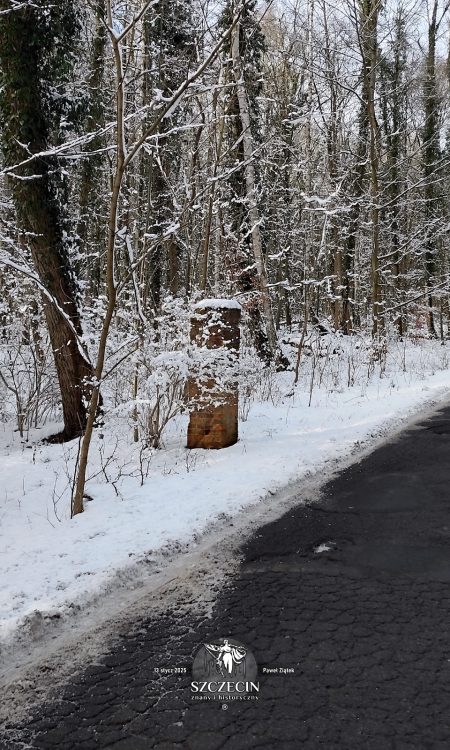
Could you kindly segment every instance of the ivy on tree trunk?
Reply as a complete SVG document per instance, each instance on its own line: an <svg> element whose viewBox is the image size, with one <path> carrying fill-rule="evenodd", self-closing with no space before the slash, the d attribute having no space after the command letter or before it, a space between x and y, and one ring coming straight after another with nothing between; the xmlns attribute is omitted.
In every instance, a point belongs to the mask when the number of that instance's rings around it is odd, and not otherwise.
<svg viewBox="0 0 450 750"><path fill-rule="evenodd" d="M23 243L28 246L36 273L46 293L41 297L50 337L61 394L64 430L56 439L71 440L83 431L86 419L85 399L92 371L88 357L81 345L82 328L78 306L78 289L70 258L71 230L67 220L67 201L66 178L62 163L51 151L62 140L61 123L63 117L67 123L74 114L63 92L65 83L70 75L74 59L73 50L78 31L75 9L69 0L61 4L40 2L14 8L9 0L0 0L0 67L1 95L0 102L2 146L6 167L10 168L8 180L16 210Z"/></svg>

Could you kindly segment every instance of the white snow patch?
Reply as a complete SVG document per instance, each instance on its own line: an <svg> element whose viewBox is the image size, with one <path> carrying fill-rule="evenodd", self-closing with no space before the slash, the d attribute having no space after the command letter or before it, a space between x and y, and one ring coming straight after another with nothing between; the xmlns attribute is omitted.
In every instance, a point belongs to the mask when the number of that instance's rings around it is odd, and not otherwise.
<svg viewBox="0 0 450 750"><path fill-rule="evenodd" d="M316 554L320 554L324 552L331 551L333 548L333 544L329 542L330 543L323 543L319 545L314 549L314 553Z"/></svg>
<svg viewBox="0 0 450 750"><path fill-rule="evenodd" d="M357 354L354 341L341 341L339 351L331 341L328 375L321 369L323 360L304 356L299 384L293 389L293 372L273 373L271 381L261 372L260 399L246 405L243 392L241 402L246 421L240 423L240 440L236 445L220 451L186 450L187 417L181 416L171 423L164 449L151 452L140 476L140 445L132 442L132 431L124 417L95 432L87 491L94 501L86 503L85 513L70 520L70 482L77 453L77 440L68 445L42 445L36 441L56 428L36 431L25 444L10 425L0 424L1 487L0 492L0 640L6 640L20 628L39 628L42 618L66 616L108 590L118 573L132 576L137 564L157 567L164 549L173 552L195 543L211 522L220 518L227 522L244 507L271 496L286 485L307 476L319 475L327 463L353 454L364 441L402 426L407 417L425 405L448 397L450 392L449 343L441 347L437 341L403 345L389 354L386 367L382 372Z"/></svg>
<svg viewBox="0 0 450 750"><path fill-rule="evenodd" d="M242 310L241 305L236 300L230 299L219 299L210 298L204 299L198 302L194 305L194 309L198 310L199 309L209 308L212 309L235 309Z"/></svg>

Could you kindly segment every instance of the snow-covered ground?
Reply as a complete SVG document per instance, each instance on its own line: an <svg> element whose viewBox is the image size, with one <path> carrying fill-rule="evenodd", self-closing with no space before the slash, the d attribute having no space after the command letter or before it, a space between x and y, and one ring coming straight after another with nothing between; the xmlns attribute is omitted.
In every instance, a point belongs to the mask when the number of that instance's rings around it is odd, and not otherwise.
<svg viewBox="0 0 450 750"><path fill-rule="evenodd" d="M347 456L357 444L390 429L395 429L410 415L428 403L445 398L450 392L449 344L428 341L396 343L389 350L385 367L372 360L369 347L354 338L347 340L326 337L307 350L302 360L300 382L293 388L293 372L253 375L252 393L243 393L239 443L222 451L188 451L185 447L186 417L180 416L169 425L164 449L140 452L126 421L112 420L95 439L87 490L92 498L83 514L71 520L69 484L78 445L50 446L37 441L53 429L49 426L31 436L29 442L22 442L9 424L0 427L1 484L0 495L0 639L5 640L36 611L49 616L70 613L71 605L79 606L106 590L117 570L131 568L141 559L151 560L162 547L193 542L212 520L233 514L293 481L322 469L328 460Z"/></svg>

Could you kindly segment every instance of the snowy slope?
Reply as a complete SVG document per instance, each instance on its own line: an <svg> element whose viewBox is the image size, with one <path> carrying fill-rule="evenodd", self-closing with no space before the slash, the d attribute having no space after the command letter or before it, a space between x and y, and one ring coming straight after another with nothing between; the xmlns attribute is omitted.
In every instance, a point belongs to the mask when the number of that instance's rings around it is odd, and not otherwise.
<svg viewBox="0 0 450 750"><path fill-rule="evenodd" d="M7 639L34 611L49 615L67 615L73 603L79 606L107 588L116 571L132 566L141 559L151 560L164 545L189 542L220 514L231 514L306 474L320 471L327 460L348 455L357 444L387 428L392 429L425 404L445 398L450 392L450 370L448 366L448 348L429 341L391 352L383 377L376 368L365 376L363 361L355 385L347 388L349 361L339 354L340 370L332 363L326 372L317 371L317 386L312 379L311 358L302 363L302 378L293 390L293 372L274 374L269 387L265 386L265 401L260 400L245 407L238 444L222 451L189 451L185 449L186 417L180 417L172 424L163 450L152 452L139 469L139 447L132 443L129 431L119 421L97 436L93 450L88 491L94 500L86 503L85 513L69 520L69 483L77 448L76 443L64 446L45 446L36 442L22 443L10 427L4 425L1 439L0 540L0 639Z"/></svg>

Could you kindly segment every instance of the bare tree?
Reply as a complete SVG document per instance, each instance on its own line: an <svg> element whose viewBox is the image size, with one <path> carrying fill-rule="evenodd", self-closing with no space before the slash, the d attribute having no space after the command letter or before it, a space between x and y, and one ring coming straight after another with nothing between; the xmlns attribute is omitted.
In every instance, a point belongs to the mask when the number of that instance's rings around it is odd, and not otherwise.
<svg viewBox="0 0 450 750"><path fill-rule="evenodd" d="M113 178L109 217L105 265L106 287L105 291L107 303L106 310L102 323L94 372L94 381L88 411L86 429L81 442L79 457L72 497L72 515L83 513L83 502L89 453L99 401L101 380L103 376L107 342L113 317L116 307L119 289L115 274L119 211L124 180L127 170L140 152L147 140L158 133L162 122L177 106L185 94L217 57L225 41L229 37L238 21L236 17L201 64L182 82L174 93L157 110L152 121L138 139L132 144L127 144L127 130L125 114L126 90L126 80L123 53L125 44L147 11L151 11L153 3L149 1L143 7L131 20L120 33L116 32L113 20L111 0L106 1L106 22L114 57L116 88L116 158ZM142 258L136 262L142 262Z"/></svg>

